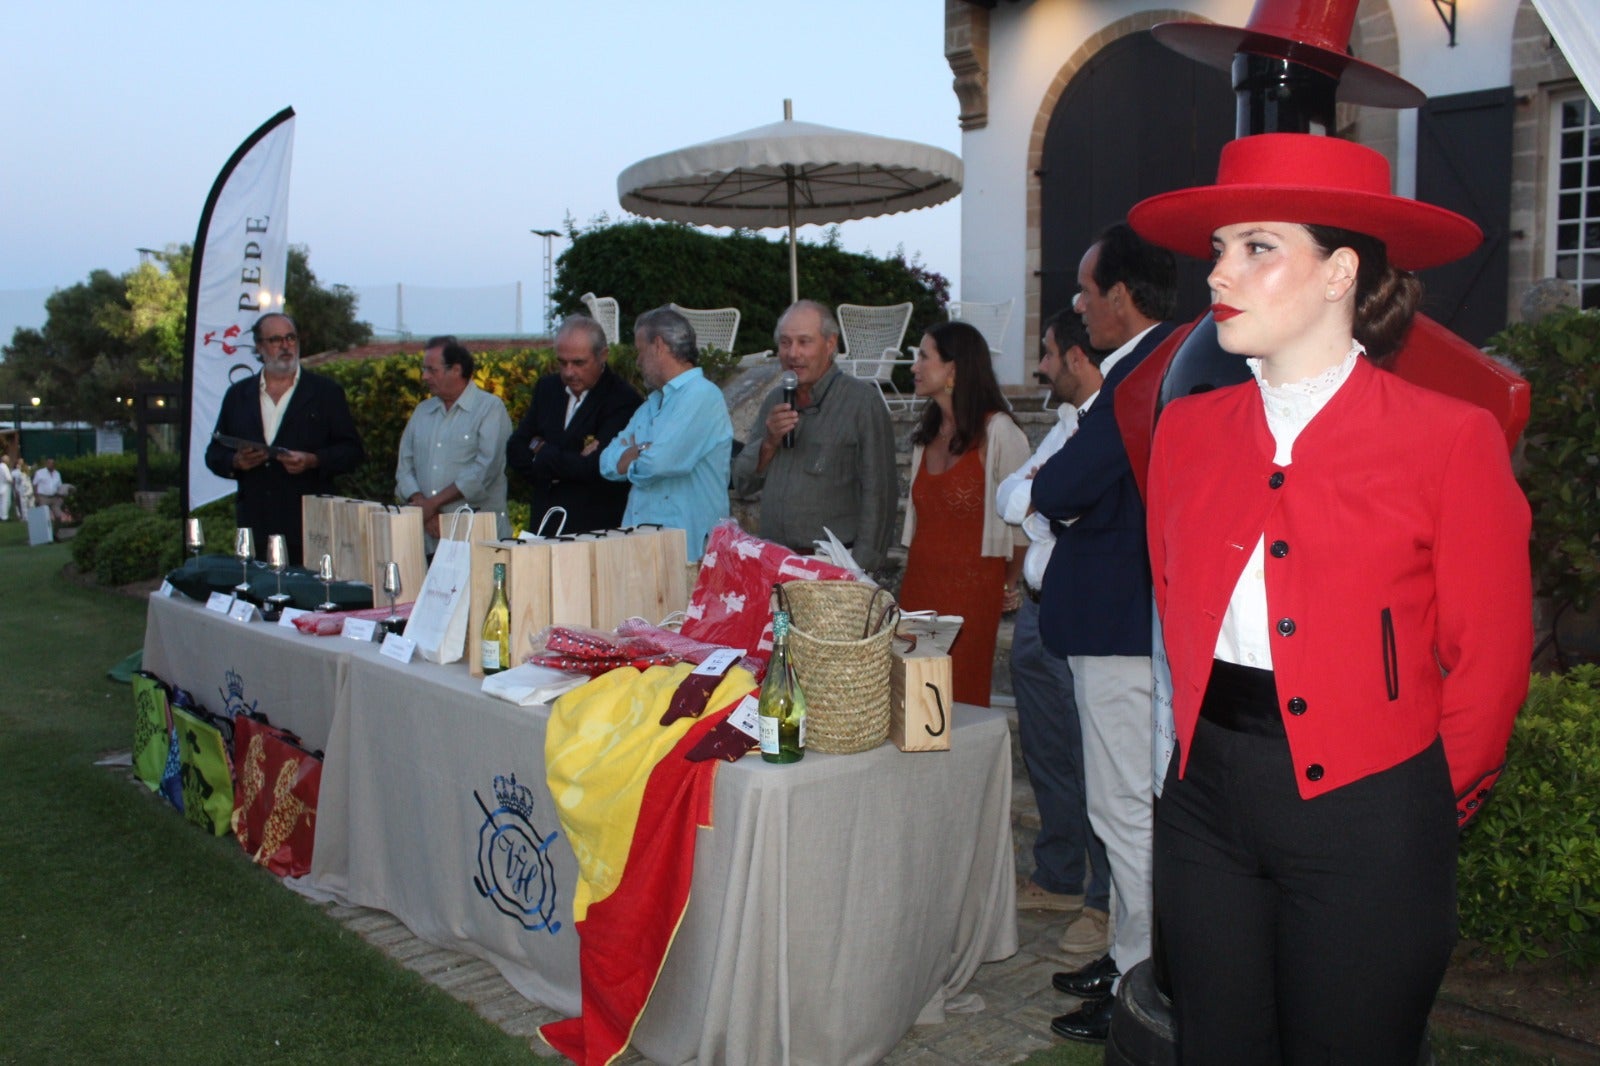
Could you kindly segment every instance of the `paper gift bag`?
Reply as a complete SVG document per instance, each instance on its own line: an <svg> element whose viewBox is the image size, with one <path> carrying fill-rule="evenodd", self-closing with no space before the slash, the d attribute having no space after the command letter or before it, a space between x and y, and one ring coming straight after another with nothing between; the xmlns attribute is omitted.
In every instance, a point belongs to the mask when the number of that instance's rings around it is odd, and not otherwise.
<svg viewBox="0 0 1600 1066"><path fill-rule="evenodd" d="M396 602L414 602L421 587L427 567L424 545L422 511L420 507L388 505L366 512L370 550L369 569L363 579L373 586L375 600L386 602L381 596L385 565L392 560L400 570L401 590Z"/></svg>
<svg viewBox="0 0 1600 1066"><path fill-rule="evenodd" d="M342 580L369 581L371 574L371 553L368 514L382 510L382 505L369 501L346 498L336 501L333 507L333 561L335 577Z"/></svg>
<svg viewBox="0 0 1600 1066"><path fill-rule="evenodd" d="M230 831L234 799L234 787L229 749L233 732L233 720L198 708L175 707L173 713L177 736L185 817L190 822L220 837Z"/></svg>
<svg viewBox="0 0 1600 1066"><path fill-rule="evenodd" d="M466 637L470 597L471 568L469 543L457 536L470 529L474 515L470 512L460 512L442 519L441 531L447 534L438 544L407 623L406 636L416 642L416 649L426 660L437 663L452 663L462 657Z"/></svg>
<svg viewBox="0 0 1600 1066"><path fill-rule="evenodd" d="M335 507L346 498L334 495L315 495L302 497L302 537L303 559L306 566L315 571L323 554L333 556L335 552ZM264 539L259 548L265 549Z"/></svg>
<svg viewBox="0 0 1600 1066"><path fill-rule="evenodd" d="M241 846L255 862L279 876L302 876L310 871L322 766L321 756L301 748L294 736L251 716L236 718L235 757L235 790L232 826Z"/></svg>
<svg viewBox="0 0 1600 1066"><path fill-rule="evenodd" d="M891 643L890 672L890 715L889 738L901 751L948 751L952 727L952 660L930 640L921 640L911 647L898 634Z"/></svg>
<svg viewBox="0 0 1600 1066"><path fill-rule="evenodd" d="M520 664L532 649L532 636L551 624L551 545L546 542L475 542L471 547L471 584L468 623L469 645L475 653L468 656L471 676L483 677L481 656L476 654L478 637L494 590L493 568L497 562L506 565L506 591L511 617L511 646L512 665Z"/></svg>
<svg viewBox="0 0 1600 1066"><path fill-rule="evenodd" d="M441 541L448 539L470 543L496 540L498 536L497 515L491 511L474 511L468 508L456 511L444 513L439 516Z"/></svg>

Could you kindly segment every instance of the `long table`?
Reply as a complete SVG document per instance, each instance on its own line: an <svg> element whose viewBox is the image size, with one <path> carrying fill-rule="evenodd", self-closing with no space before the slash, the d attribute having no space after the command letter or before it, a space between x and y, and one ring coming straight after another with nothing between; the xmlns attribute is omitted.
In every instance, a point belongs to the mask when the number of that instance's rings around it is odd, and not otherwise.
<svg viewBox="0 0 1600 1066"><path fill-rule="evenodd" d="M956 710L951 752L906 754L888 745L850 757L811 753L801 763L774 767L752 757L719 767L714 793L714 828L698 834L691 899L658 984L632 1039L638 1051L658 1063L876 1063L916 1024L942 1021L943 1004L964 986L980 963L1010 956L1017 948L1009 811L1011 788L1009 738L1004 715L964 705ZM326 748L313 868L300 890L392 912L424 940L466 951L492 962L523 995L570 1016L580 1009L577 938L570 909L577 868L544 783L545 707L520 707L482 695L463 665L397 664L369 645L338 638L310 638L270 625L237 623L185 601L153 597L147 623L146 668L195 692L205 703L232 670L246 701Z"/></svg>

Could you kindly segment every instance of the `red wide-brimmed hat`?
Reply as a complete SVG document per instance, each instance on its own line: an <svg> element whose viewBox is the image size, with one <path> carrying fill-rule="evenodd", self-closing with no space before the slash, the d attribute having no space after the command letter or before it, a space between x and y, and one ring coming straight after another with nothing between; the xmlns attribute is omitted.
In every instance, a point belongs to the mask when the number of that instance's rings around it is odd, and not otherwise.
<svg viewBox="0 0 1600 1066"><path fill-rule="evenodd" d="M1350 103L1392 108L1413 108L1425 103L1426 95L1417 87L1381 67L1352 57L1347 50L1359 0L1258 0L1244 28L1188 21L1160 23L1150 31L1161 44L1206 65L1228 70L1236 53L1243 52L1290 60L1326 74L1339 82L1336 99Z"/></svg>
<svg viewBox="0 0 1600 1066"><path fill-rule="evenodd" d="M1482 242L1482 231L1473 221L1446 209L1391 194L1389 161L1373 149L1333 137L1294 133L1270 133L1239 138L1223 146L1216 184L1159 194L1135 205L1128 215L1129 225L1147 241L1202 259L1211 256L1211 236L1219 227L1249 221L1276 221L1336 227L1371 236L1385 243L1391 263L1409 271L1441 265L1469 254Z"/></svg>

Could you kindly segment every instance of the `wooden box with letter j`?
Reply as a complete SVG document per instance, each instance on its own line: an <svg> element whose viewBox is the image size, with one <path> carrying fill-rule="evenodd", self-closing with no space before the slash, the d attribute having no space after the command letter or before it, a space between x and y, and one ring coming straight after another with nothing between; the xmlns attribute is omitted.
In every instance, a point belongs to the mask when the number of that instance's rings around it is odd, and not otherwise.
<svg viewBox="0 0 1600 1066"><path fill-rule="evenodd" d="M908 641L898 634L891 642L889 739L902 751L949 751L952 726L952 660L934 641L925 637L908 646Z"/></svg>

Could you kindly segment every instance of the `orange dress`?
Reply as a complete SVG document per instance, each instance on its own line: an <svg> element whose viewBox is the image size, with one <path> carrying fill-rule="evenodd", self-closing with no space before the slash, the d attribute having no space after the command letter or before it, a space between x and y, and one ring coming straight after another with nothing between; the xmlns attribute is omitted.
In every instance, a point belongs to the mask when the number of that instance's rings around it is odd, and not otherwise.
<svg viewBox="0 0 1600 1066"><path fill-rule="evenodd" d="M916 513L916 526L908 554L899 600L902 610L936 610L941 614L960 614L965 621L951 649L954 700L989 707L997 634L1002 608L1007 559L981 555L984 518L993 501L986 498L984 461L979 448L965 452L942 475L929 473L925 454L912 487L912 500Z"/></svg>

